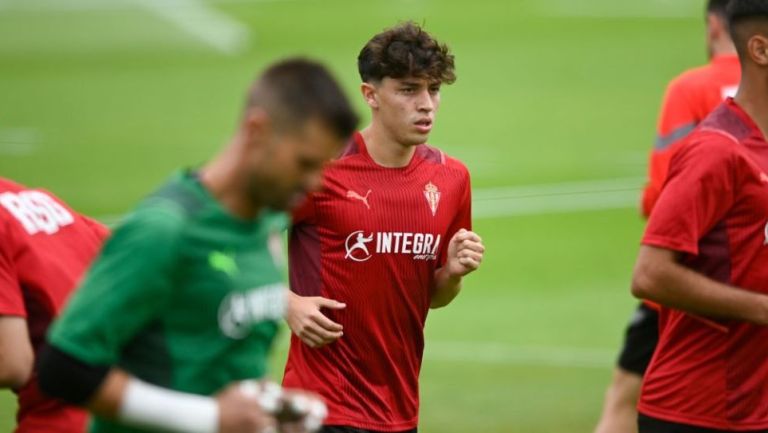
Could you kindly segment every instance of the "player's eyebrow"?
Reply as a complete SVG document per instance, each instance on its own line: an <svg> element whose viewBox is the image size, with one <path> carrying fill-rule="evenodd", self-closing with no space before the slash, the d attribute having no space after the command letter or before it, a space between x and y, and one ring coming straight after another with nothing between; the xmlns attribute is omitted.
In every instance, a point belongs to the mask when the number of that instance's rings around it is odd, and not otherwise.
<svg viewBox="0 0 768 433"><path fill-rule="evenodd" d="M422 83L418 81L405 79L399 81L399 85L402 86L418 87L422 85Z"/></svg>

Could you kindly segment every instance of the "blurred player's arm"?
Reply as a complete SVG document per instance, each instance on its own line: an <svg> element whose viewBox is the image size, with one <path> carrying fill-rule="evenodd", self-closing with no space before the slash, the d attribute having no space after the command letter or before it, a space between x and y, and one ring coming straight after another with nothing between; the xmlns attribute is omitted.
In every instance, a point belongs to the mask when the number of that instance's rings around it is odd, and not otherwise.
<svg viewBox="0 0 768 433"><path fill-rule="evenodd" d="M643 191L642 204L642 209L643 216L648 217L660 194L667 176L670 158L675 148L689 133L693 131L700 120L700 116L697 112L698 105L692 98L696 93L688 88L685 81L678 78L670 83L665 92L659 116L656 140L649 157L648 174L648 181Z"/></svg>
<svg viewBox="0 0 768 433"><path fill-rule="evenodd" d="M0 388L17 388L27 383L31 376L34 360L34 356L28 333L26 318L15 316L0 316Z"/></svg>
<svg viewBox="0 0 768 433"><path fill-rule="evenodd" d="M4 224L0 223L0 237L3 241L0 245L0 388L17 388L25 384L31 376L34 360L33 350L29 339L23 295L12 256L10 237Z"/></svg>
<svg viewBox="0 0 768 433"><path fill-rule="evenodd" d="M100 417L117 420L123 424L171 432L214 433L256 431L273 423L273 418L264 414L256 400L228 388L215 398L178 392L141 381L117 367L123 348L170 306L175 292L172 276L175 269L184 216L176 206L156 204L136 211L128 217L107 242L83 283L75 293L65 309L49 330L48 339L49 346L42 351L39 363L39 385L43 392L73 404L84 406Z"/></svg>
<svg viewBox="0 0 768 433"><path fill-rule="evenodd" d="M72 404L83 406L96 415L108 419L115 419L129 425L182 433L248 433L262 430L274 425L274 420L263 410L259 400L243 392L240 384L232 384L214 397L209 397L179 392L146 383L115 367L89 365L52 346L45 349L40 362L40 383L44 392Z"/></svg>
<svg viewBox="0 0 768 433"><path fill-rule="evenodd" d="M679 264L676 252L665 248L643 245L640 249L632 280L632 293L636 297L653 301L677 309L703 316L745 321L761 325L768 325L768 296L720 283Z"/></svg>

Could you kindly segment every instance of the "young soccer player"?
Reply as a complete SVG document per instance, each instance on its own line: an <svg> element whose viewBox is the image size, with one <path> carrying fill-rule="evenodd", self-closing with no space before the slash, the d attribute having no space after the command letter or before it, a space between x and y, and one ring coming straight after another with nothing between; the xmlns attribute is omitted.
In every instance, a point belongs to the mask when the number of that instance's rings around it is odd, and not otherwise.
<svg viewBox="0 0 768 433"><path fill-rule="evenodd" d="M358 121L337 83L322 65L299 58L274 64L263 73L252 88L238 129L224 149L200 169L179 172L135 209L116 230L73 299L49 333L50 348L41 359L41 387L49 394L88 408L95 416L92 432L122 432L247 433L275 431L276 420L255 383L242 381L264 377L269 349L285 310L287 293L278 264L282 258L275 249L285 222L282 211L297 203L304 194L320 185L321 166L341 149Z"/></svg>
<svg viewBox="0 0 768 433"><path fill-rule="evenodd" d="M742 67L741 83L735 98L729 99L706 118L675 153L670 162L668 179L651 214L638 257L632 283L633 295L659 303L660 332L658 345L643 382L639 407L639 432L645 433L688 432L768 432L768 347L764 343L768 337L768 256L766 230L768 219L768 147L765 137L768 126L768 0L736 0L728 4L728 24Z"/></svg>
<svg viewBox="0 0 768 433"><path fill-rule="evenodd" d="M379 33L364 46L358 58L362 95L373 113L370 125L355 135L340 157L331 163L325 173L323 186L295 213L289 248L291 286L297 295L290 298L287 320L294 332L284 378L285 386L309 389L322 395L330 407L324 432L416 431L418 420L418 380L424 344L423 329L429 308L445 307L458 295L463 277L479 267L485 247L471 228L469 173L460 162L425 144L432 128L440 102L440 87L455 80L453 54L415 23L405 23Z"/></svg>
<svg viewBox="0 0 768 433"><path fill-rule="evenodd" d="M38 387L34 361L44 341L49 324L58 315L66 300L99 250L103 240L108 234L106 227L77 213L54 195L44 190L27 188L8 179L0 178L0 355L0 387L10 388L18 395L17 433L82 433L86 426L86 413L80 409L43 395Z"/></svg>
<svg viewBox="0 0 768 433"><path fill-rule="evenodd" d="M689 70L672 80L667 89L661 109L656 142L650 156L649 169L649 180L643 192L642 209L643 215L648 218L666 180L670 158L683 143L685 137L716 107L727 97L735 95L740 77L740 64L727 27L726 8L728 0L709 0L707 4L706 23L706 45L710 60L710 64ZM612 382L607 390L602 415L594 433L631 433L637 430L637 404L643 377L657 344L658 338L658 316L655 305L645 302L640 302L627 328L624 343L614 373Z"/></svg>

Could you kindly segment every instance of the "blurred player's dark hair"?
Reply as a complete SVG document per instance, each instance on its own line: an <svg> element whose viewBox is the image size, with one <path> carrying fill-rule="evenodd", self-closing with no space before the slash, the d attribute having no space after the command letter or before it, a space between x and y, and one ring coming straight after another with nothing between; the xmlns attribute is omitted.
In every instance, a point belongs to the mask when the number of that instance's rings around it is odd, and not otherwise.
<svg viewBox="0 0 768 433"><path fill-rule="evenodd" d="M739 55L743 57L743 53L746 48L746 43L753 34L759 32L768 37L768 0L731 0L727 7L727 17L731 35ZM749 24L755 24L760 25L757 27Z"/></svg>
<svg viewBox="0 0 768 433"><path fill-rule="evenodd" d="M723 17L726 17L726 10L730 0L708 0L707 5L707 12L716 14Z"/></svg>
<svg viewBox="0 0 768 433"><path fill-rule="evenodd" d="M251 89L248 97L246 110L253 107L261 107L274 119L277 128L289 129L316 118L339 137L344 138L349 137L357 126L359 119L338 83L327 69L320 63L302 58L291 58L276 63L263 72Z"/></svg>
<svg viewBox="0 0 768 433"><path fill-rule="evenodd" d="M361 51L358 57L358 67L361 78L364 82L379 81L385 77L396 78L415 77L438 81L448 84L453 83L456 79L454 68L454 57L450 52L448 46L440 43L414 22L406 22L385 30L368 41Z"/></svg>

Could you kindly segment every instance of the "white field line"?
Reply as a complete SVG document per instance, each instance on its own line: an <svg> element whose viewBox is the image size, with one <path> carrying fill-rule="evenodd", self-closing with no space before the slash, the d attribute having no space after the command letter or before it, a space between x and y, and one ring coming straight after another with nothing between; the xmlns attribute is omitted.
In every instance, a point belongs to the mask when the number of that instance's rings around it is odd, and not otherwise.
<svg viewBox="0 0 768 433"><path fill-rule="evenodd" d="M536 3L541 13L551 16L595 18L689 18L697 16L691 11L698 11L703 18L703 8L701 0L661 0L627 1L605 0L599 1L547 0Z"/></svg>
<svg viewBox="0 0 768 433"><path fill-rule="evenodd" d="M182 31L222 53L230 55L240 53L246 48L250 33L247 26L231 17L212 8L204 2L199 0L137 0L137 4L141 5L145 10L174 25Z"/></svg>
<svg viewBox="0 0 768 433"><path fill-rule="evenodd" d="M594 181L581 181L536 185L477 189L473 190L473 218L477 219L531 215L597 211L602 210L636 208L639 204L641 188L644 178L620 178ZM110 226L120 221L121 215L104 215L96 218Z"/></svg>
<svg viewBox="0 0 768 433"><path fill-rule="evenodd" d="M0 9L34 12L81 12L127 10L139 8L171 24L189 36L224 54L236 54L241 52L247 47L250 31L246 25L212 7L212 3L201 0L0 0ZM285 0L252 0L254 4L270 1L287 1Z"/></svg>
<svg viewBox="0 0 768 433"><path fill-rule="evenodd" d="M39 130L28 128L8 128L6 129L0 129L0 155L13 156L21 156L35 153L39 147L41 140Z"/></svg>
<svg viewBox="0 0 768 433"><path fill-rule="evenodd" d="M513 216L564 213L613 209L624 209L638 207L640 198L640 192L644 178L621 178L593 181L581 181L552 184L479 189L473 190L473 218L482 218L507 217Z"/></svg>
<svg viewBox="0 0 768 433"><path fill-rule="evenodd" d="M136 0L0 0L0 9L33 12L48 12L109 11L131 9L136 8ZM246 4L277 3L301 1L311 1L309 0L207 0L209 1L200 1L205 4ZM176 0L156 0L155 3L176 5Z"/></svg>
<svg viewBox="0 0 768 433"><path fill-rule="evenodd" d="M616 350L556 346L552 347L540 346L534 347L488 342L437 341L427 340L424 355L425 360L437 362L458 362L499 365L521 365L574 368L590 368L603 369L611 367L615 362Z"/></svg>

